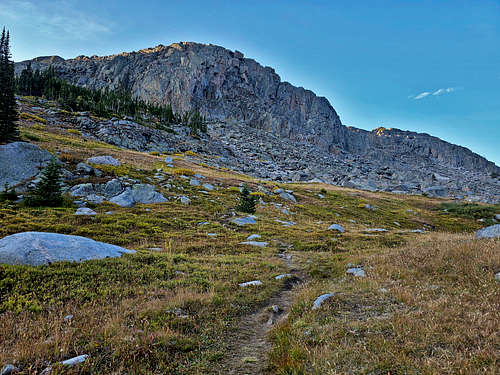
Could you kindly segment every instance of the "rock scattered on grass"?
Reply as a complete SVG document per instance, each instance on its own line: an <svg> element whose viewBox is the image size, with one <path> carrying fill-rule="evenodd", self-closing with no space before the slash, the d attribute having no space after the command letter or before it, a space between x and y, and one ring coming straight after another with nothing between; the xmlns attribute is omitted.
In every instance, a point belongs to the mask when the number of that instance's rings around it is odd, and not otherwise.
<svg viewBox="0 0 500 375"><path fill-rule="evenodd" d="M242 283L239 284L240 287L254 286L258 286L262 285L262 282L259 280L255 280L251 281Z"/></svg>
<svg viewBox="0 0 500 375"><path fill-rule="evenodd" d="M251 241L261 238L261 235L257 234L253 234L249 236L248 236L246 240L249 241Z"/></svg>
<svg viewBox="0 0 500 375"><path fill-rule="evenodd" d="M292 274L288 273L284 274L283 274L276 276L275 277L276 280L280 280L286 278L292 277Z"/></svg>
<svg viewBox="0 0 500 375"><path fill-rule="evenodd" d="M180 198L180 202L183 204L188 205L192 202L191 201L187 196L181 196Z"/></svg>
<svg viewBox="0 0 500 375"><path fill-rule="evenodd" d="M362 267L352 267L347 269L346 273L352 275L356 277L366 277L366 273Z"/></svg>
<svg viewBox="0 0 500 375"><path fill-rule="evenodd" d="M79 215L94 216L98 214L93 210L89 208L85 207L79 207L74 214L75 215Z"/></svg>
<svg viewBox="0 0 500 375"><path fill-rule="evenodd" d="M268 246L268 242L252 241L242 241L244 242L240 242L240 244L245 245L260 247L266 247Z"/></svg>
<svg viewBox="0 0 500 375"><path fill-rule="evenodd" d="M383 228L368 228L363 231L367 232L388 232L388 230Z"/></svg>
<svg viewBox="0 0 500 375"><path fill-rule="evenodd" d="M106 165L119 166L122 164L112 156L108 155L104 155L106 156L100 156L92 157L87 159L87 164Z"/></svg>
<svg viewBox="0 0 500 375"><path fill-rule="evenodd" d="M483 238L500 238L500 224L496 224L491 226L481 229L476 232L476 239Z"/></svg>
<svg viewBox="0 0 500 375"><path fill-rule="evenodd" d="M334 294L330 293L326 293L328 294L324 294L316 298L316 299L313 304L312 309L313 310L319 309L325 300L326 300L334 296Z"/></svg>
<svg viewBox="0 0 500 375"><path fill-rule="evenodd" d="M201 184L201 183L198 179L192 178L190 180L190 185L193 186L200 186Z"/></svg>
<svg viewBox="0 0 500 375"><path fill-rule="evenodd" d="M329 226L328 230L335 230L341 233L344 233L345 231L343 227L338 224L333 224Z"/></svg>
<svg viewBox="0 0 500 375"><path fill-rule="evenodd" d="M4 366L0 372L0 375L10 375L19 372L19 369L13 365L12 364L8 364Z"/></svg>
<svg viewBox="0 0 500 375"><path fill-rule="evenodd" d="M250 225L256 224L256 222L255 218L251 216L246 216L248 217L236 218L232 219L231 222L239 226Z"/></svg>

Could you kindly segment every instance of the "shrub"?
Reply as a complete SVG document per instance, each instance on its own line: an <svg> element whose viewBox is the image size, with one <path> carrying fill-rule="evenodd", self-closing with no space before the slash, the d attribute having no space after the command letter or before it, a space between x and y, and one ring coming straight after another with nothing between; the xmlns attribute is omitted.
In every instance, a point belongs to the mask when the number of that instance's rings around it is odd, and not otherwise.
<svg viewBox="0 0 500 375"><path fill-rule="evenodd" d="M62 177L61 168L56 159L52 158L46 168L42 171L42 175L40 180L32 191L28 195L25 200L25 205L32 207L48 206L51 207L60 206L63 202L63 198L61 188L61 183Z"/></svg>
<svg viewBox="0 0 500 375"><path fill-rule="evenodd" d="M256 210L256 197L251 195L247 185L244 185L242 190L240 194L240 202L236 208L237 211L253 214Z"/></svg>
<svg viewBox="0 0 500 375"><path fill-rule="evenodd" d="M155 156L159 156L161 154L157 151L152 151L148 153L150 154L149 155Z"/></svg>
<svg viewBox="0 0 500 375"><path fill-rule="evenodd" d="M7 183L5 183L4 188L5 189L1 192L0 193L0 201L13 201L17 200L18 197L14 190L14 189L9 190L9 187Z"/></svg>
<svg viewBox="0 0 500 375"><path fill-rule="evenodd" d="M32 121L35 121L43 124L47 124L49 122L45 119L40 117L29 113L23 112L19 115L20 119L24 119Z"/></svg>
<svg viewBox="0 0 500 375"><path fill-rule="evenodd" d="M175 173L173 174L179 175L192 176L196 173L195 172L189 169L183 168L177 168L173 171Z"/></svg>
<svg viewBox="0 0 500 375"><path fill-rule="evenodd" d="M266 194L262 192L258 191L260 192L251 192L250 195L253 196L258 197L262 197L266 196Z"/></svg>
<svg viewBox="0 0 500 375"><path fill-rule="evenodd" d="M488 218L494 217L495 215L500 209L499 205L491 206L480 205L475 203L443 203L439 206L441 210L445 210L449 213L459 216L473 219Z"/></svg>
<svg viewBox="0 0 500 375"><path fill-rule="evenodd" d="M75 129L69 129L68 132L69 133L77 135L81 135L81 132L79 130Z"/></svg>
<svg viewBox="0 0 500 375"><path fill-rule="evenodd" d="M27 133L23 133L22 136L28 140L32 141L37 142L41 141L41 138L35 135Z"/></svg>

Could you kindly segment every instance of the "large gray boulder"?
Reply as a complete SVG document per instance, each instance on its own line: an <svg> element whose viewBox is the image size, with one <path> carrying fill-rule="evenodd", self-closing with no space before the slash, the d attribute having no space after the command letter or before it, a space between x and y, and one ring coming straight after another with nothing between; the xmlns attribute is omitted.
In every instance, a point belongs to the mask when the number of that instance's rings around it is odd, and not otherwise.
<svg viewBox="0 0 500 375"><path fill-rule="evenodd" d="M116 179L112 179L105 184L102 191L105 197L110 198L118 195L122 193L124 189L120 181Z"/></svg>
<svg viewBox="0 0 500 375"><path fill-rule="evenodd" d="M128 187L128 188L124 189L126 190L120 194L116 196L111 198L109 201L118 205L122 207L132 207L135 205L135 201L133 196L132 189Z"/></svg>
<svg viewBox="0 0 500 375"><path fill-rule="evenodd" d="M93 259L101 259L109 257L119 257L123 254L130 254L136 252L133 250L128 250L121 247L78 236L38 232L24 232L5 237L0 240L0 264L27 265L36 266L61 261L74 261L78 262Z"/></svg>
<svg viewBox="0 0 500 375"><path fill-rule="evenodd" d="M500 224L496 224L491 226L490 226L477 231L476 233L476 237L477 239L482 238L500 238Z"/></svg>
<svg viewBox="0 0 500 375"><path fill-rule="evenodd" d="M106 156L97 156L86 159L88 164L104 165L121 166L120 162L113 157L109 155L104 155Z"/></svg>
<svg viewBox="0 0 500 375"><path fill-rule="evenodd" d="M155 190L155 186L148 184L137 184L133 186L132 191L133 197L135 202L144 204L161 203L167 202L167 199L160 193Z"/></svg>
<svg viewBox="0 0 500 375"><path fill-rule="evenodd" d="M50 153L33 144L22 142L14 142L4 145L0 145L0 188L3 188L6 183L12 187L24 181L32 178L39 173L52 157Z"/></svg>
<svg viewBox="0 0 500 375"><path fill-rule="evenodd" d="M92 194L94 194L94 186L90 183L86 183L82 184L79 184L72 187L69 191L70 195L75 197L79 197L86 196Z"/></svg>
<svg viewBox="0 0 500 375"><path fill-rule="evenodd" d="M113 197L108 201L119 205L123 207L133 207L136 203L143 204L162 203L167 202L167 199L160 193L156 191L154 185L144 184L137 184L130 188L126 188L125 191L117 196Z"/></svg>

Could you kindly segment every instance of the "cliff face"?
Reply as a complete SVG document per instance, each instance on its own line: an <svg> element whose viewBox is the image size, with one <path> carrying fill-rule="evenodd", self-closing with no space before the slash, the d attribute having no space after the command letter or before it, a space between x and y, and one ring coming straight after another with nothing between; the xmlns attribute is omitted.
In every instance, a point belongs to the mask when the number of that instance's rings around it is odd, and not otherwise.
<svg viewBox="0 0 500 375"><path fill-rule="evenodd" d="M239 123L270 132L280 137L296 142L303 142L317 146L323 151L332 152L342 151L375 160L384 160L388 162L396 158L406 157L410 163L424 164L430 160L441 164L468 169L481 169L487 172L500 172L497 166L467 149L453 145L428 135L396 130L381 130L369 132L343 126L338 115L326 98L316 96L313 92L282 81L272 68L262 66L252 59L245 58L239 51L234 52L218 46L193 43L178 43L167 46L160 46L135 52L103 57L89 57L81 56L67 61L56 56L38 58L31 61L33 68L46 68L52 64L61 77L72 83L94 89L124 86L131 90L133 95L152 102L170 103L175 111L199 110L207 119L228 124ZM26 66L27 62L16 63L17 74Z"/></svg>

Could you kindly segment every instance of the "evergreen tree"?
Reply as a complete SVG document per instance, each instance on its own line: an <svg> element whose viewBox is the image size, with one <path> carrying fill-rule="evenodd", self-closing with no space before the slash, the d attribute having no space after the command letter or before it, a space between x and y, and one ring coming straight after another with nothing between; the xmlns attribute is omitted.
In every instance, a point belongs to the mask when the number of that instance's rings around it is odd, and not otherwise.
<svg viewBox="0 0 500 375"><path fill-rule="evenodd" d="M17 125L16 123L18 119L17 105L15 97L15 88L14 65L13 61L11 60L10 47L10 34L4 27L0 39L0 143L5 143L16 140L19 137Z"/></svg>
<svg viewBox="0 0 500 375"><path fill-rule="evenodd" d="M0 191L0 202L5 201L13 201L17 200L18 197L14 189L10 189L9 191L9 185L6 183L5 182L4 189L1 193Z"/></svg>
<svg viewBox="0 0 500 375"><path fill-rule="evenodd" d="M52 207L59 206L63 203L62 190L62 175L61 168L56 159L52 158L46 168L42 171L42 175L40 180L32 191L28 195L25 200L25 205L32 207L47 206Z"/></svg>
<svg viewBox="0 0 500 375"><path fill-rule="evenodd" d="M250 192L247 185L245 184L242 189L240 193L240 201L236 209L238 211L252 214L255 213L256 209L256 200L254 196L250 195Z"/></svg>

